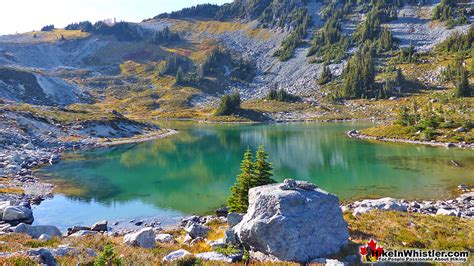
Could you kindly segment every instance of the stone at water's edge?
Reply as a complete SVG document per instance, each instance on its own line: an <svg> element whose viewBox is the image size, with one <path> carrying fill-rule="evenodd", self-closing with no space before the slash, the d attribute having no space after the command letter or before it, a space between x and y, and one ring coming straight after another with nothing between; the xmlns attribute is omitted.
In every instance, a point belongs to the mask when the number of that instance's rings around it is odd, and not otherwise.
<svg viewBox="0 0 474 266"><path fill-rule="evenodd" d="M283 184L268 185L251 189L249 193L249 208L242 221L234 227L234 231L241 243L252 251L258 251L284 261L309 262L314 259L330 255L339 252L341 248L347 244L349 235L347 223L344 221L337 196L324 191L309 183L300 181L290 182Z"/></svg>
<svg viewBox="0 0 474 266"><path fill-rule="evenodd" d="M147 227L137 232L128 234L124 236L123 241L123 243L132 246L136 246L146 248L154 248L156 245L155 234L153 230L153 228Z"/></svg>
<svg viewBox="0 0 474 266"><path fill-rule="evenodd" d="M29 235L33 238L38 238L43 235L46 235L50 237L61 237L62 235L59 229L55 226L45 225L33 226L26 224L22 223L17 226L13 228L12 227L13 232L18 233L24 233Z"/></svg>
<svg viewBox="0 0 474 266"><path fill-rule="evenodd" d="M33 223L34 219L33 214L31 209L24 206L7 206L3 211L3 216L1 220L2 220L13 225L16 225L20 223L26 223L30 224Z"/></svg>

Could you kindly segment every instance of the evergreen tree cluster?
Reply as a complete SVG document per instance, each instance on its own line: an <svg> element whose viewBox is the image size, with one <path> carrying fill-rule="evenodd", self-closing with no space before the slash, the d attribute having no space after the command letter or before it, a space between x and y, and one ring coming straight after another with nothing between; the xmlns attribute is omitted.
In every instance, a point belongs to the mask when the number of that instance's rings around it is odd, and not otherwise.
<svg viewBox="0 0 474 266"><path fill-rule="evenodd" d="M254 161L252 152L249 147L245 152L240 168L241 172L237 177L236 183L230 188L230 195L227 200L230 213L231 212L243 213L247 212L249 203L248 200L248 194L250 189L256 187L274 183L271 163L268 160L268 156L263 145L258 147Z"/></svg>
<svg viewBox="0 0 474 266"><path fill-rule="evenodd" d="M435 8L433 12L433 19L438 19L442 21L446 21L452 18L454 13L454 10L456 6L456 1L454 0L441 0L440 4L438 4Z"/></svg>
<svg viewBox="0 0 474 266"><path fill-rule="evenodd" d="M173 18L173 19L194 17L201 18L213 19L222 21L226 21L236 19L253 20L257 20L261 23L263 27L281 27L294 28L298 25L293 16L293 12L295 9L302 8L304 4L306 4L308 0L282 0L278 1L268 0L235 0L235 1L221 5L203 4L173 12L161 14L153 18L156 19Z"/></svg>
<svg viewBox="0 0 474 266"><path fill-rule="evenodd" d="M192 63L188 58L176 55L177 54L172 54L168 56L167 56L165 60L165 63L163 68L159 70L159 75L176 75L179 69L181 69L181 71L187 71L191 69L192 67Z"/></svg>
<svg viewBox="0 0 474 266"><path fill-rule="evenodd" d="M457 0L441 0L440 4L436 6L433 12L432 18L436 20L446 21L449 29L455 26L469 23L468 15L466 9L458 8Z"/></svg>
<svg viewBox="0 0 474 266"><path fill-rule="evenodd" d="M456 97L469 97L473 95L473 91L470 85L468 80L469 74L465 67L464 52L460 51L456 53L452 64L450 64L443 70L441 74L445 81L452 82L455 89L454 93Z"/></svg>
<svg viewBox="0 0 474 266"><path fill-rule="evenodd" d="M403 4L399 1L385 0L379 0L375 1L371 1L370 4L371 9L367 13L366 18L363 23L358 25L355 32L353 34L353 38L356 42L361 43L365 42L367 40L375 40L379 38L381 31L381 23L387 22L392 20L397 19L397 8Z"/></svg>
<svg viewBox="0 0 474 266"><path fill-rule="evenodd" d="M399 68L394 71L395 73L390 76L392 77L387 77L382 85L378 90L377 92L376 99L386 99L397 94L399 94L403 92L402 88L403 88L406 81L404 76L400 68Z"/></svg>
<svg viewBox="0 0 474 266"><path fill-rule="evenodd" d="M328 66L324 66L323 69L322 73L319 79L318 78L318 83L319 85L323 85L331 81L332 79L332 75L331 71Z"/></svg>
<svg viewBox="0 0 474 266"><path fill-rule="evenodd" d="M302 40L307 36L307 30L311 24L311 17L307 13L307 9L303 8L299 8L294 10L291 15L292 16L292 20L296 26L289 36L282 42L281 46L274 54L274 56L278 57L280 61L284 61L288 60L293 57L294 51L302 42Z"/></svg>
<svg viewBox="0 0 474 266"><path fill-rule="evenodd" d="M232 55L228 50L219 47L212 50L210 54L205 58L203 62L200 66L201 71L207 76L228 76L231 80L238 81L250 82L254 78L256 70L254 65L253 65L248 61L236 55Z"/></svg>
<svg viewBox="0 0 474 266"><path fill-rule="evenodd" d="M396 62L401 63L415 63L417 59L417 55L415 47L412 44L408 47L400 48L398 55L396 59Z"/></svg>
<svg viewBox="0 0 474 266"><path fill-rule="evenodd" d="M165 60L164 66L160 69L158 73L160 76L164 75L168 75L175 76L176 81L175 84L178 85L197 85L204 79L204 75L200 72L196 70L192 61L185 57L177 56L176 53L168 56Z"/></svg>
<svg viewBox="0 0 474 266"><path fill-rule="evenodd" d="M341 11L338 9L334 9L333 15L325 22L325 24L321 30L315 32L312 38L311 43L311 47L308 52L307 56L311 56L315 55L322 58L323 62L328 62L332 60L339 61L345 57L347 50L349 46L349 38L342 33L341 25L340 21L343 16Z"/></svg>
<svg viewBox="0 0 474 266"><path fill-rule="evenodd" d="M42 27L41 31L45 32L52 31L56 28L55 27L54 25L47 25L43 27Z"/></svg>
<svg viewBox="0 0 474 266"><path fill-rule="evenodd" d="M238 93L234 93L232 94L224 95L221 99L221 101L217 109L215 114L218 116L225 116L232 115L238 113L240 110L241 99L239 94Z"/></svg>
<svg viewBox="0 0 474 266"><path fill-rule="evenodd" d="M216 48L210 52L208 56L204 59L202 63L197 65L188 58L172 54L165 59L165 63L158 71L158 75L167 75L176 76L176 85L191 85L189 86L199 85L207 76L214 77L224 76L234 81L241 82L249 82L255 77L255 67L249 62L240 57L235 57L226 50L222 48Z"/></svg>
<svg viewBox="0 0 474 266"><path fill-rule="evenodd" d="M457 32L452 34L449 38L437 45L435 50L441 52L453 53L461 51L466 54L470 53L473 48L474 50L474 26L471 26L467 33L461 34Z"/></svg>
<svg viewBox="0 0 474 266"><path fill-rule="evenodd" d="M373 57L373 51L369 44L363 44L348 62L343 74L343 81L340 95L345 98L363 98L371 96L375 96L375 67Z"/></svg>
<svg viewBox="0 0 474 266"><path fill-rule="evenodd" d="M373 40L377 38L378 38L381 29L380 26L381 22L377 16L375 11L372 11L368 13L366 18L363 23L358 25L355 32L354 31L353 37L357 42L362 43L367 40Z"/></svg>
<svg viewBox="0 0 474 266"><path fill-rule="evenodd" d="M391 31L384 27L377 42L377 50L380 51L389 51L395 48L395 40Z"/></svg>
<svg viewBox="0 0 474 266"><path fill-rule="evenodd" d="M92 32L93 30L93 24L89 21L81 21L83 22L76 23L72 23L66 26L65 29L66 30L79 30L83 32Z"/></svg>
<svg viewBox="0 0 474 266"><path fill-rule="evenodd" d="M283 102L295 102L299 100L299 98L298 97L287 92L283 89L278 89L280 90L275 89L271 89L265 99L269 100L273 100Z"/></svg>
<svg viewBox="0 0 474 266"><path fill-rule="evenodd" d="M154 32L153 36L151 40L152 43L157 45L166 44L167 44L179 41L180 39L180 35L170 30L169 27L165 27L164 29L160 31Z"/></svg>
<svg viewBox="0 0 474 266"><path fill-rule="evenodd" d="M409 128L413 132L417 132L418 137L422 140L429 141L439 134L436 130L441 129L454 129L460 127L462 127L467 130L471 130L474 126L469 117L459 117L459 112L465 112L466 105L459 103L461 102L455 104L459 104L457 108L438 106L437 108L433 108L432 103L430 102L422 107L419 106L416 100L413 100L411 107L407 106L401 106L397 117L396 124ZM453 115L457 118L453 121Z"/></svg>
<svg viewBox="0 0 474 266"><path fill-rule="evenodd" d="M192 18L196 17L201 18L216 18L216 13L220 10L220 6L219 5L211 4L198 4L198 5L169 13L164 13L154 17L154 19L162 19L169 18L173 19L184 18Z"/></svg>
<svg viewBox="0 0 474 266"><path fill-rule="evenodd" d="M93 25L92 33L107 35L112 35L116 37L120 41L128 41L130 42L141 41L145 38L142 33L137 26L127 22L118 22L110 25L102 21L99 21Z"/></svg>

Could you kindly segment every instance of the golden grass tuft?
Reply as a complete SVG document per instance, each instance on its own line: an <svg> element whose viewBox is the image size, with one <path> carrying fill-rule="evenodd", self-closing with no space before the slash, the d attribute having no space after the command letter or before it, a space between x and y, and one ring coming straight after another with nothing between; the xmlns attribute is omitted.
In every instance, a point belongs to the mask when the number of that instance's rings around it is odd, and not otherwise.
<svg viewBox="0 0 474 266"><path fill-rule="evenodd" d="M0 188L0 195L1 193L10 194L24 194L24 192L25 192L23 188L11 187L2 187L4 188Z"/></svg>

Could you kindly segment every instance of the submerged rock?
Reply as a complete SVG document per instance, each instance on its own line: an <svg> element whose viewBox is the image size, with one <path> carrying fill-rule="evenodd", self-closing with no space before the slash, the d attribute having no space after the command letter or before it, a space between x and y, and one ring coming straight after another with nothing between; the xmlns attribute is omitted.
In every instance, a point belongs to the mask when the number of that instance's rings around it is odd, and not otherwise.
<svg viewBox="0 0 474 266"><path fill-rule="evenodd" d="M253 188L249 193L249 208L242 221L233 228L235 233L242 244L252 251L258 251L284 261L309 262L314 259L336 253L347 244L349 235L347 224L343 218L338 198L334 195L310 185L306 182L300 187L297 182L289 180L282 184L276 184Z"/></svg>

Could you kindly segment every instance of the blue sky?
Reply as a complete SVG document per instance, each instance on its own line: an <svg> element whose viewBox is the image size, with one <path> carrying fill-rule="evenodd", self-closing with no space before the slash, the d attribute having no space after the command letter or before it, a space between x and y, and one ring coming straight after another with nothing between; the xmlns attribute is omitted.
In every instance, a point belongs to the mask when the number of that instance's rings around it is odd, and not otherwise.
<svg viewBox="0 0 474 266"><path fill-rule="evenodd" d="M49 24L53 24L57 27L63 27L72 22L87 20L94 22L100 20L109 18L137 22L154 16L160 13L177 10L199 4L206 3L223 4L232 0L7 0L2 2L0 17L0 34L10 34L38 30L43 26Z"/></svg>

